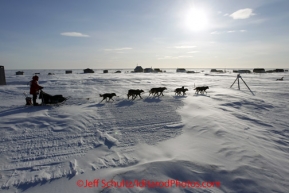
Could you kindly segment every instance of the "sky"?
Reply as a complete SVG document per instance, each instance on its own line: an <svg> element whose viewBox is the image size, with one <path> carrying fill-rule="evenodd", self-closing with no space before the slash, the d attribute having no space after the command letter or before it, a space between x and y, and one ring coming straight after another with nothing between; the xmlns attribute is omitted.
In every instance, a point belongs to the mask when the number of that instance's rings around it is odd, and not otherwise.
<svg viewBox="0 0 289 193"><path fill-rule="evenodd" d="M289 68L289 14L288 10L289 0L227 0L51 0L47 1L31 0L20 1L12 0L0 0L0 65L5 66L5 69L81 69L85 68L104 69L134 68L137 64L145 68L151 67L156 68L240 68Z"/></svg>

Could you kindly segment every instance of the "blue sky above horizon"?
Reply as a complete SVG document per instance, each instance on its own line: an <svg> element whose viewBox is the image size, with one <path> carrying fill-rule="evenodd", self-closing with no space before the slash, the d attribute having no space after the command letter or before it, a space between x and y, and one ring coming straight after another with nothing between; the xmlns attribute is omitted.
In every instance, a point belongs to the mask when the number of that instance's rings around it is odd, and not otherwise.
<svg viewBox="0 0 289 193"><path fill-rule="evenodd" d="M252 1L246 0L241 1L233 0L152 0L87 0L83 1L77 0L42 1L32 0L19 1L11 0L1 0L0 5L0 64L7 69L30 69L41 68L45 69L86 68L133 68L138 64L144 67L169 68L183 67L188 68L249 68L260 67L269 68L280 67L284 68L288 67L289 55L289 14L287 10L289 6L289 0L256 0Z"/></svg>

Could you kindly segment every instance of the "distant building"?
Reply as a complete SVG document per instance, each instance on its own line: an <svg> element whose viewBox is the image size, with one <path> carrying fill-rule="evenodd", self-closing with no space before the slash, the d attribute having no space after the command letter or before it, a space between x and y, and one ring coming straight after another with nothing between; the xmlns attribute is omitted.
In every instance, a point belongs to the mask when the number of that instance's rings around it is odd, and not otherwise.
<svg viewBox="0 0 289 193"><path fill-rule="evenodd" d="M253 69L253 72L256 73L266 73L264 68L257 68Z"/></svg>
<svg viewBox="0 0 289 193"><path fill-rule="evenodd" d="M251 71L249 70L233 70L234 73L251 73Z"/></svg>
<svg viewBox="0 0 289 193"><path fill-rule="evenodd" d="M273 70L269 70L265 72L267 73L280 72L285 72L285 70L283 69L277 69Z"/></svg>
<svg viewBox="0 0 289 193"><path fill-rule="evenodd" d="M65 73L68 74L72 74L72 70L66 70Z"/></svg>
<svg viewBox="0 0 289 193"><path fill-rule="evenodd" d="M251 73L251 71L249 70L239 70L239 73Z"/></svg>
<svg viewBox="0 0 289 193"><path fill-rule="evenodd" d="M108 73L108 70L103 70L103 73Z"/></svg>
<svg viewBox="0 0 289 193"><path fill-rule="evenodd" d="M284 69L276 69L275 72L284 72Z"/></svg>
<svg viewBox="0 0 289 193"><path fill-rule="evenodd" d="M85 74L86 73L93 73L95 72L91 69L88 68L83 70Z"/></svg>
<svg viewBox="0 0 289 193"><path fill-rule="evenodd" d="M117 73L121 73L121 71L117 70L119 71L114 72Z"/></svg>
<svg viewBox="0 0 289 193"><path fill-rule="evenodd" d="M176 72L186 72L186 69L182 68L177 68Z"/></svg>
<svg viewBox="0 0 289 193"><path fill-rule="evenodd" d="M211 69L210 73L211 72L224 73L224 71L223 70Z"/></svg>
<svg viewBox="0 0 289 193"><path fill-rule="evenodd" d="M151 68L145 68L144 71L144 73L149 73L153 72L153 69Z"/></svg>
<svg viewBox="0 0 289 193"><path fill-rule="evenodd" d="M195 73L195 71L187 71L187 73Z"/></svg>
<svg viewBox="0 0 289 193"><path fill-rule="evenodd" d="M4 66L0 66L0 85L6 85L6 81L5 72Z"/></svg>
<svg viewBox="0 0 289 193"><path fill-rule="evenodd" d="M23 75L25 73L22 71L18 71L17 70L16 75Z"/></svg>
<svg viewBox="0 0 289 193"><path fill-rule="evenodd" d="M158 68L154 68L154 72L161 72L163 71Z"/></svg>
<svg viewBox="0 0 289 193"><path fill-rule="evenodd" d="M53 73L48 73L48 75L56 75Z"/></svg>
<svg viewBox="0 0 289 193"><path fill-rule="evenodd" d="M134 72L143 72L144 71L142 67L140 66L136 66L136 69L135 67Z"/></svg>

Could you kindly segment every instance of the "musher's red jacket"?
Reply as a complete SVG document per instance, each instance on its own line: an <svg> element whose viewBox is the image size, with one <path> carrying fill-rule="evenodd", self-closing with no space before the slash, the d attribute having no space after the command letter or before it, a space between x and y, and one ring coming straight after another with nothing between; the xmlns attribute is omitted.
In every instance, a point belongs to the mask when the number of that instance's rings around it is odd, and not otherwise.
<svg viewBox="0 0 289 193"><path fill-rule="evenodd" d="M39 90L43 89L43 87L41 87L38 83L38 76L34 76L33 79L30 84L30 94L33 94L31 95L36 94L37 94Z"/></svg>

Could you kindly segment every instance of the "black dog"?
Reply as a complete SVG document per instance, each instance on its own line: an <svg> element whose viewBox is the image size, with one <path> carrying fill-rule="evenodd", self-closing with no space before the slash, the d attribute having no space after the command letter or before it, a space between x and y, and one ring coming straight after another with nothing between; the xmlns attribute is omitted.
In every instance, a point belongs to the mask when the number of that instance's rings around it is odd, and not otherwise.
<svg viewBox="0 0 289 193"><path fill-rule="evenodd" d="M202 94L204 94L205 91L207 94L206 90L210 88L208 86L204 86L202 87L197 87L193 90L196 90L196 94L198 94L200 92Z"/></svg>
<svg viewBox="0 0 289 193"><path fill-rule="evenodd" d="M149 92L149 97L152 93L153 96L157 95L160 96L160 95L164 96L163 93L164 90L168 90L167 89L166 87L160 87L158 88L152 88Z"/></svg>
<svg viewBox="0 0 289 193"><path fill-rule="evenodd" d="M103 100L101 102L106 99L106 103L107 101L111 100L115 101L111 98L114 98L112 97L117 95L114 93L106 93L102 95L100 93L100 97L103 97ZM108 97L110 99L108 100L107 99Z"/></svg>
<svg viewBox="0 0 289 193"><path fill-rule="evenodd" d="M131 95L133 101L138 95L142 100L142 98L140 94L145 91L141 90L138 90L140 89L135 90L131 89L128 91L127 97L128 95L128 100Z"/></svg>
<svg viewBox="0 0 289 193"><path fill-rule="evenodd" d="M186 93L185 92L189 90L187 89L185 89L184 86L181 88L174 89L176 90L174 91L176 96L177 94L179 96L182 92L184 96Z"/></svg>

